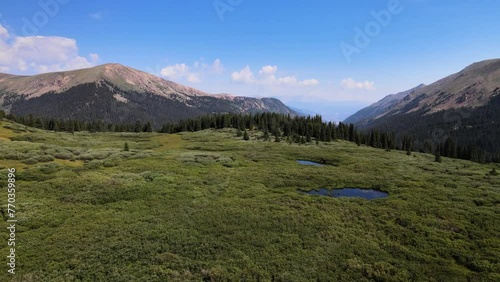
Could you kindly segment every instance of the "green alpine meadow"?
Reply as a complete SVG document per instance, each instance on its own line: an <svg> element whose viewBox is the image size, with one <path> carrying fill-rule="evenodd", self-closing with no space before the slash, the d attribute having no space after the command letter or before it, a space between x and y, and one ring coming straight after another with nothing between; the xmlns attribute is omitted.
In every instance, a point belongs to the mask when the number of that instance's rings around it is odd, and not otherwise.
<svg viewBox="0 0 500 282"><path fill-rule="evenodd" d="M15 276L5 271L0 272L1 281L369 281L500 281L500 166L444 157L439 160L432 154L379 149L342 140L297 143L284 140L265 140L263 131L246 129L245 136L235 128L213 129L172 134L149 132L55 132L26 126L4 119L0 123L0 149L1 213L4 219L0 251L5 270L11 247L6 243L9 237L8 182L10 169L15 168ZM371 189L388 193L388 197L370 200L357 197L327 197L305 193L322 188L333 189L352 188ZM322 166L301 165L298 160L317 162Z"/></svg>

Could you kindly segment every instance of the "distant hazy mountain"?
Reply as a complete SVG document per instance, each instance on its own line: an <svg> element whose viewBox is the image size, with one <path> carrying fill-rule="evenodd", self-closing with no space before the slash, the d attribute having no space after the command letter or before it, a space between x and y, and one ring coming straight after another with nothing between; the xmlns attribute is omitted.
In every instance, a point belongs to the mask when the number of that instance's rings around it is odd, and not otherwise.
<svg viewBox="0 0 500 282"><path fill-rule="evenodd" d="M416 87L406 91L395 94L388 95L381 100L367 107L362 109L349 117L343 122L347 123L360 124L365 124L385 113L394 105L414 91L419 89L425 86L424 84L420 84L420 85Z"/></svg>
<svg viewBox="0 0 500 282"><path fill-rule="evenodd" d="M300 116L314 116L318 114L316 112L305 109L301 109L293 107L290 107L290 109L291 109Z"/></svg>
<svg viewBox="0 0 500 282"><path fill-rule="evenodd" d="M410 135L422 141L421 147L429 148L433 146L442 145L446 139L448 143L458 144L462 149L466 147L473 148L472 155L476 149L484 153L485 161L494 160L500 162L500 59L494 59L475 63L457 73L444 78L427 86L421 87L412 91L402 99L388 107L383 107L385 111L368 120L362 120L350 118L360 129L371 129L375 128L395 132L400 135Z"/></svg>
<svg viewBox="0 0 500 282"><path fill-rule="evenodd" d="M167 121L173 121L205 114L223 112L241 113L262 112L275 112L294 115L296 113L278 100L273 98L262 98L238 97L230 95L212 95L193 88L181 85L132 68L117 64L107 64L91 68L72 71L49 73L31 76L20 76L5 74L0 74L0 108L15 115L25 115L32 114L39 117L52 118L61 118L85 120L102 120L107 122L122 123L135 122L136 120L151 121L156 127Z"/></svg>

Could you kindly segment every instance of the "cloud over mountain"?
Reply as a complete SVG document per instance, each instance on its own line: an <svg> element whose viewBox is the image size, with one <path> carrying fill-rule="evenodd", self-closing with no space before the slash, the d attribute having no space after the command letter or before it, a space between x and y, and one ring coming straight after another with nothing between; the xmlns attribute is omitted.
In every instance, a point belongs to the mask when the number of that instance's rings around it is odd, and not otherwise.
<svg viewBox="0 0 500 282"><path fill-rule="evenodd" d="M350 77L349 77L342 80L341 83L342 86L347 89L357 89L366 90L370 91L375 90L375 82L371 81L367 81L359 82L356 81Z"/></svg>
<svg viewBox="0 0 500 282"><path fill-rule="evenodd" d="M95 66L100 58L97 54L91 54L87 57L80 55L76 40L70 38L55 36L19 36L11 35L6 28L0 24L0 72L11 72L29 74L78 69Z"/></svg>
<svg viewBox="0 0 500 282"><path fill-rule="evenodd" d="M300 80L295 76L288 76L278 77L276 75L279 67L268 65L263 67L259 70L259 74L256 78L248 65L239 71L236 71L231 74L231 78L233 82L243 83L248 84L254 84L274 86L315 86L319 84L319 81L316 79L312 79Z"/></svg>

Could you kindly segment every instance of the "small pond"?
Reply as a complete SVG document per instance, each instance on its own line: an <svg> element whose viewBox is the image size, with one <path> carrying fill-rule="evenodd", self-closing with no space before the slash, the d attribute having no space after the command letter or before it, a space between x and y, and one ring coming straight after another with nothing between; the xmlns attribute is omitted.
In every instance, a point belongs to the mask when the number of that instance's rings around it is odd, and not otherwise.
<svg viewBox="0 0 500 282"><path fill-rule="evenodd" d="M323 166L325 165L316 162L304 160L297 160L297 164L298 163L302 165L315 166Z"/></svg>
<svg viewBox="0 0 500 282"><path fill-rule="evenodd" d="M314 190L304 193L311 195L318 195L338 198L339 197L360 197L368 200L380 198L384 198L388 197L388 193L383 192L371 189L350 188L338 189L329 189L323 188L318 190Z"/></svg>

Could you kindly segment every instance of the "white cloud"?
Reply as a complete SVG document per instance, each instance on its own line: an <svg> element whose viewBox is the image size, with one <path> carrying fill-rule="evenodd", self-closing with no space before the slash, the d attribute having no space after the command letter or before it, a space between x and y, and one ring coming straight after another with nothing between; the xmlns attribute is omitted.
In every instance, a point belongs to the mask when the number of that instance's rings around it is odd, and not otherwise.
<svg viewBox="0 0 500 282"><path fill-rule="evenodd" d="M94 53L91 53L90 56L91 60L93 63L97 63L99 60L100 59L98 54Z"/></svg>
<svg viewBox="0 0 500 282"><path fill-rule="evenodd" d="M349 77L342 80L341 83L342 86L347 89L359 89L366 90L370 91L375 90L375 84L373 81L369 81L357 82L353 79L350 77Z"/></svg>
<svg viewBox="0 0 500 282"><path fill-rule="evenodd" d="M262 67L259 73L264 76L270 76L274 75L277 71L277 66L271 66L270 65Z"/></svg>
<svg viewBox="0 0 500 282"><path fill-rule="evenodd" d="M224 68L222 64L220 59L216 59L213 63L210 69L213 74L222 74L224 72Z"/></svg>
<svg viewBox="0 0 500 282"><path fill-rule="evenodd" d="M11 36L5 28L0 23L0 69L5 72L41 73L46 72L68 70L90 67L94 65L98 59L98 54L91 54L89 59L79 55L78 48L75 40L69 38L53 36L48 37L42 36L31 36L25 37L15 36Z"/></svg>
<svg viewBox="0 0 500 282"><path fill-rule="evenodd" d="M247 66L238 72L233 72L231 75L232 80L236 82L251 83L253 83L255 80L249 66Z"/></svg>
<svg viewBox="0 0 500 282"><path fill-rule="evenodd" d="M4 39L8 38L9 34L6 28L4 28L0 23L0 38Z"/></svg>
<svg viewBox="0 0 500 282"><path fill-rule="evenodd" d="M160 75L166 78L170 79L174 79L185 78L188 82L197 83L201 82L201 80L199 76L199 74L190 72L189 67L185 64L176 64L174 65L166 66L160 71Z"/></svg>
<svg viewBox="0 0 500 282"><path fill-rule="evenodd" d="M187 75L187 81L193 83L200 83L201 81L201 79L199 75L194 73L191 73Z"/></svg>
<svg viewBox="0 0 500 282"><path fill-rule="evenodd" d="M302 84L305 86L315 86L319 84L319 81L316 79L310 79L302 81Z"/></svg>
<svg viewBox="0 0 500 282"><path fill-rule="evenodd" d="M102 19L102 12L98 11L100 12L97 12L89 14L89 17L95 20L99 20Z"/></svg>
<svg viewBox="0 0 500 282"><path fill-rule="evenodd" d="M190 70L189 69L185 64L177 64L175 65L167 66L160 71L161 75L167 77L172 77L181 75L186 73Z"/></svg>
<svg viewBox="0 0 500 282"><path fill-rule="evenodd" d="M248 65L240 71L236 71L232 73L231 77L234 82L244 83L249 84L255 84L275 86L315 86L319 84L319 81L316 79L309 79L301 81L294 76L276 77L276 74L278 70L278 66L272 66L268 65L263 67L259 70L259 76L260 77L256 78Z"/></svg>
<svg viewBox="0 0 500 282"><path fill-rule="evenodd" d="M194 83L200 83L205 75L219 75L223 73L224 69L220 59L217 59L210 65L203 63L204 59L201 59L202 62L197 61L194 63L192 68L185 64L177 64L164 67L160 72L160 75L168 79L175 80L184 79L189 82Z"/></svg>

